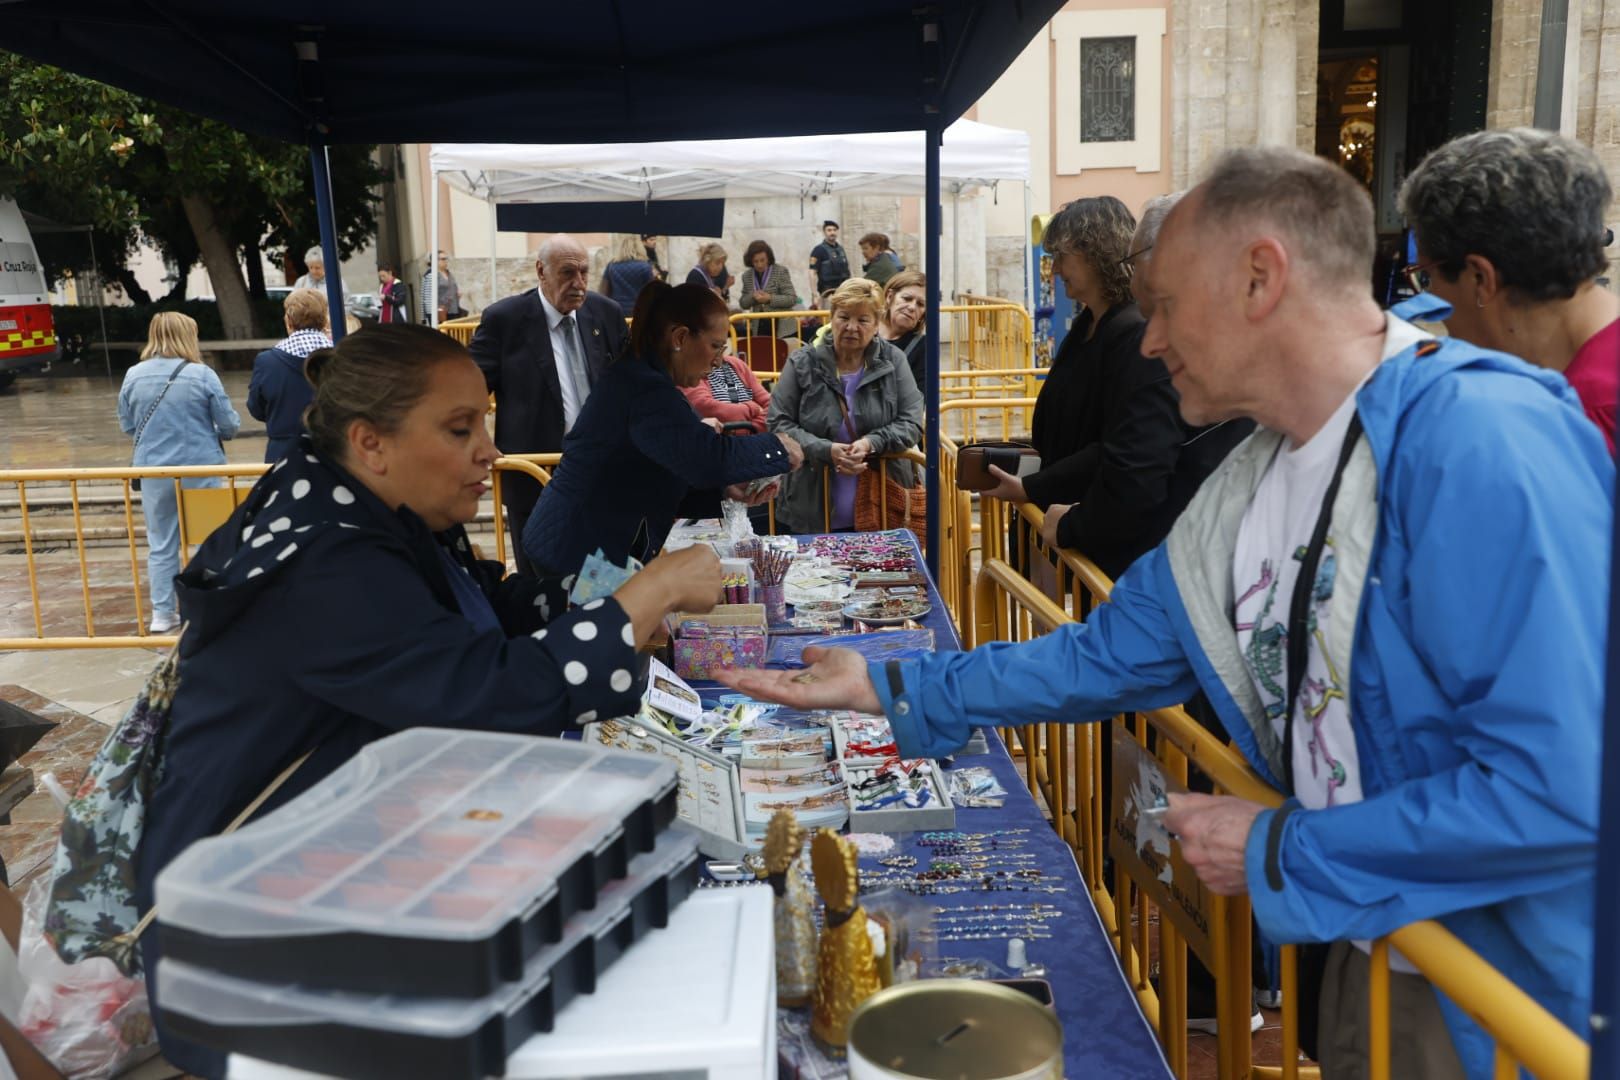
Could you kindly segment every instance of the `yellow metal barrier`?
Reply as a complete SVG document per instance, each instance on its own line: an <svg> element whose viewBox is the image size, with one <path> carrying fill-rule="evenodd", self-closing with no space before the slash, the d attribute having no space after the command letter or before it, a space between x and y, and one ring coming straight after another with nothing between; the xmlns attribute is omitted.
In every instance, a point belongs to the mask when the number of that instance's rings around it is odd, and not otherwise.
<svg viewBox="0 0 1620 1080"><path fill-rule="evenodd" d="M166 647L175 643L177 636L148 634L142 583L144 561L140 541L143 531L131 482L176 484L181 526L181 566L189 560L192 548L228 516L269 466L262 463L209 466L165 466L64 469L0 469L0 485L14 485L18 493L22 543L32 610L33 636L0 637L0 651L76 648ZM87 541L109 537L92 537L87 533L82 510L80 485L94 481L117 481L121 527L117 535L127 546L129 578L108 583L92 571L112 566L109 561L88 559ZM77 606L82 606L82 633L47 632L47 623L56 623L64 612L48 608L42 593L40 551L42 544L71 544L75 550L78 573ZM72 531L42 538L30 506L29 484L66 485L74 523ZM549 476L529 461L502 457L495 462L495 485L503 471L522 471L544 482ZM226 486L216 489L183 488L180 481L191 478L220 478ZM104 625L115 621L127 631L113 635L97 632L98 619ZM497 532L497 546L504 556L504 529ZM131 609L121 610L126 597L133 601ZM495 512L500 522L502 510L497 499ZM554 460L560 455L527 455ZM133 612L134 633L127 632Z"/></svg>
<svg viewBox="0 0 1620 1080"><path fill-rule="evenodd" d="M1102 870L1108 808L1101 803L1102 772L1109 752L1098 736L1098 725L1046 724L1006 729L1004 735L1023 763L1029 788L1047 802L1055 828L1070 845L1146 1016L1156 1024L1174 1073L1187 1076L1185 959L1188 946L1166 918L1158 918L1160 970L1158 993L1148 981L1150 905L1144 890L1117 865L1114 882L1105 882ZM1405 927L1374 944L1370 982L1369 1077L1389 1077L1390 1019L1388 949L1392 945L1497 1041L1497 1076L1516 1076L1520 1065L1542 1080L1579 1080L1588 1074L1589 1048L1585 1042L1438 923L1427 920ZM1073 551L1049 551L1037 538L1043 515L1029 504L1014 510L987 499L982 524L984 563L976 583L973 642L1028 639L1084 616L1108 599L1113 584L1088 560ZM1202 957L1217 979L1218 1069L1220 1077L1288 1078L1317 1075L1315 1066L1301 1066L1298 1053L1298 960L1296 947L1282 947L1282 1044L1279 1065L1254 1065L1249 1034L1250 908L1246 897L1215 898L1208 955ZM1177 707L1121 717L1135 738L1156 755L1170 778L1184 782L1191 766L1212 780L1216 791L1274 807L1283 800L1236 751ZM1010 550L1027 566L1048 558L1058 569L1056 597L1049 596L1005 560Z"/></svg>

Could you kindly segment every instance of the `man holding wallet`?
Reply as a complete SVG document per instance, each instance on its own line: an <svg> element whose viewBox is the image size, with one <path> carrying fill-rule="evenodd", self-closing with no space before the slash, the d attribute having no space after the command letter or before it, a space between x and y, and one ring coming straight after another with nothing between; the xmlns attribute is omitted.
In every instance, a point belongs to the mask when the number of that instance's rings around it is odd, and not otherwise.
<svg viewBox="0 0 1620 1080"><path fill-rule="evenodd" d="M1335 165L1287 148L1230 151L1167 218L1146 283L1154 306L1143 349L1166 364L1189 424L1251 417L1260 427L1205 483L1162 544L1132 566L1089 619L1027 642L872 666L845 650L806 651L806 672L727 672L736 689L796 706L885 712L903 757L943 756L965 743L973 727L1062 722L1175 704L1203 691L1235 745L1260 775L1292 797L1278 810L1228 796L1174 795L1164 822L1209 890L1250 896L1259 927L1275 943L1331 943L1320 978L1316 1055L1327 1078L1361 1076L1367 1058L1368 942L1432 917L1578 1034L1588 1036L1607 587L1613 504L1614 467L1604 442L1561 377L1456 339L1437 340L1379 309L1369 292L1376 234L1367 192ZM1392 1076L1491 1076L1492 1039L1398 955L1390 975Z"/></svg>

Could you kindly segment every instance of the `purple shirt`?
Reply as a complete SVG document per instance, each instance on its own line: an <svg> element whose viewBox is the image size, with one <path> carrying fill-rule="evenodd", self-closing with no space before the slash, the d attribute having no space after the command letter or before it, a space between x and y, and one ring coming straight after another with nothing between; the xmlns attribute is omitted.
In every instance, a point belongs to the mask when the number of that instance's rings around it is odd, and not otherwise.
<svg viewBox="0 0 1620 1080"><path fill-rule="evenodd" d="M832 478L831 511L831 528L836 530L853 528L857 477L843 475L834 471ZM855 409L856 389L864 372L864 368L840 377L848 414L840 431L842 443L852 443L858 437L853 427L853 416Z"/></svg>

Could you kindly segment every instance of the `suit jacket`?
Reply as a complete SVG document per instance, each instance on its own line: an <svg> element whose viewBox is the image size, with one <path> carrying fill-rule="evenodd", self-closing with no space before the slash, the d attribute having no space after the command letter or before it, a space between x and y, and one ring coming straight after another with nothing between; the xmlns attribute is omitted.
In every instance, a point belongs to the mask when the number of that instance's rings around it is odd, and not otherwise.
<svg viewBox="0 0 1620 1080"><path fill-rule="evenodd" d="M562 393L544 308L536 289L493 303L484 312L469 348L496 400L495 444L504 453L561 452L566 426ZM579 336L594 383L624 349L627 333L623 315L613 301L592 291L575 314ZM503 500L508 510L526 514L539 498L539 484L516 474L502 478Z"/></svg>

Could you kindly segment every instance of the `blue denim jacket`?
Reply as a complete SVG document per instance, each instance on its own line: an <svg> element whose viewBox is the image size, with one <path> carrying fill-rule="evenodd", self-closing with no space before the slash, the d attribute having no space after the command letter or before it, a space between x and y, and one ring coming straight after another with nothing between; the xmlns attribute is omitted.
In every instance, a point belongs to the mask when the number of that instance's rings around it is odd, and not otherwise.
<svg viewBox="0 0 1620 1080"><path fill-rule="evenodd" d="M134 450L132 465L201 465L225 463L226 459L220 440L234 437L240 426L240 417L228 398L217 373L202 363L187 363L159 403ZM121 429L132 437L162 392L180 358L155 357L135 364L126 374L119 397L119 418Z"/></svg>

